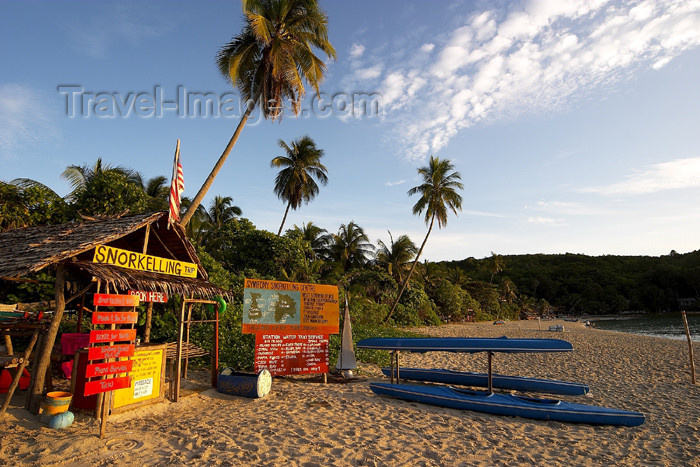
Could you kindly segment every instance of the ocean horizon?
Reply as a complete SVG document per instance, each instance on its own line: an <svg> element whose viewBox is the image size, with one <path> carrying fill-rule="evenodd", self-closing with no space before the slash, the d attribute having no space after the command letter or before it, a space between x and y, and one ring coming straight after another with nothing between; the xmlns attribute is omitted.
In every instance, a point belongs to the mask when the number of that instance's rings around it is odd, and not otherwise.
<svg viewBox="0 0 700 467"><path fill-rule="evenodd" d="M593 323L595 327L599 329L672 339L677 340L687 340L685 329L682 317L680 312L668 313L624 315L613 317L608 316L599 318L593 317L587 318ZM700 342L700 314L686 314L692 341L695 342Z"/></svg>

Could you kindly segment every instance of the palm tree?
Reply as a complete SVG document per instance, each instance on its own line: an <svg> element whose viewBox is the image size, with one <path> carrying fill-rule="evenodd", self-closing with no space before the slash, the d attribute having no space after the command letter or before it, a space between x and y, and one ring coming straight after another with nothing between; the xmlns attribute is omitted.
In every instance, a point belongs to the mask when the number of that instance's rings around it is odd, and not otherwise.
<svg viewBox="0 0 700 467"><path fill-rule="evenodd" d="M318 92L326 70L325 62L313 52L316 48L333 60L337 54L329 41L327 27L328 17L315 0L244 0L243 7L245 25L243 31L220 49L217 56L217 63L220 73L237 89L246 103L246 109L228 144L182 219L181 224L186 225L196 210L231 151L254 108L260 104L262 116L274 121L283 118L282 105L289 99L294 116L299 114L300 104L305 94L304 80Z"/></svg>
<svg viewBox="0 0 700 467"><path fill-rule="evenodd" d="M352 268L364 265L374 250L374 246L369 242L369 238L361 227L353 221L347 224L341 224L338 234L332 235L331 254L332 259L342 266L343 271L347 271Z"/></svg>
<svg viewBox="0 0 700 467"><path fill-rule="evenodd" d="M510 304L514 302L517 298L517 287L510 278L504 278L501 283L501 299L505 301L506 303Z"/></svg>
<svg viewBox="0 0 700 467"><path fill-rule="evenodd" d="M228 196L224 197L217 195L211 203L210 208L207 212L209 218L209 222L216 228L220 229L229 221L242 214L241 208L232 204L233 202L233 198Z"/></svg>
<svg viewBox="0 0 700 467"><path fill-rule="evenodd" d="M80 166L76 165L70 165L62 172L61 177L68 181L73 189L66 197L69 200L74 199L77 192L84 187L97 176L102 173L113 172L124 176L130 181L138 184L140 177L133 170L118 166L114 167L108 164L103 164L102 159L98 158L92 168L86 164Z"/></svg>
<svg viewBox="0 0 700 467"><path fill-rule="evenodd" d="M201 205L196 209L191 221L185 226L185 232L187 236L193 244L201 246L205 245L207 240L208 234L212 227L209 221L209 215L203 206ZM191 199L187 197L183 197L181 201L181 210L187 209L192 203Z"/></svg>
<svg viewBox="0 0 700 467"><path fill-rule="evenodd" d="M490 285L493 281L494 276L498 274L504 270L505 264L503 257L491 251L491 257L487 264L488 270L491 274L490 281Z"/></svg>
<svg viewBox="0 0 700 467"><path fill-rule="evenodd" d="M379 246L376 255L377 263L386 268L387 272L396 279L398 284L402 282L402 276L401 272L406 266L415 256L417 252L417 248L407 235L402 235L394 242L393 238L390 231L388 231L391 243L388 247L380 238L377 242Z"/></svg>
<svg viewBox="0 0 700 467"><path fill-rule="evenodd" d="M409 272L405 279L390 311L384 319L385 323L391 317L414 270L434 225L436 219L440 229L447 224L448 209L452 211L457 215L457 211L461 209L462 197L457 193L457 189L463 189L463 185L460 181L462 176L456 171L450 160L441 160L435 156L431 156L428 166L419 168L418 172L422 179L422 184L412 188L408 191L409 196L420 193L421 197L413 207L413 214L417 215L425 212L425 222L429 227L428 231Z"/></svg>
<svg viewBox="0 0 700 467"><path fill-rule="evenodd" d="M311 221L304 224L301 229L295 225L295 230L298 230L301 235L302 239L308 242L315 255L315 259L324 258L328 256L328 250L329 244L332 240L330 235L328 235L327 230L316 225Z"/></svg>
<svg viewBox="0 0 700 467"><path fill-rule="evenodd" d="M317 148L313 140L309 136L305 136L300 139L292 142L291 148L282 140L277 141L281 148L285 150L286 156L275 157L271 162L271 168L283 168L276 177L274 191L278 198L288 203L277 235L280 236L290 208L296 210L303 202L307 204L319 193L319 188L314 178L318 179L325 186L328 181L326 168L320 161L325 152L321 149Z"/></svg>
<svg viewBox="0 0 700 467"><path fill-rule="evenodd" d="M168 179L164 176L157 176L144 181L142 175L136 171L134 174L134 178L136 182L149 197L149 210L154 211L163 211L168 210L170 187L168 184Z"/></svg>

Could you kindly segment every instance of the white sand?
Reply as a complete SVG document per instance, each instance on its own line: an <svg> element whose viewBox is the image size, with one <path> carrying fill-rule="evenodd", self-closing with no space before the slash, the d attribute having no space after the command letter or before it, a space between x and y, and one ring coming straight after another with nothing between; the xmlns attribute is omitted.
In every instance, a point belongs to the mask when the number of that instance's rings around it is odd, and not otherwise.
<svg viewBox="0 0 700 467"><path fill-rule="evenodd" d="M564 324L565 333L539 331L536 320L497 326L487 323L456 325L420 329L433 335L475 337L541 337L566 339L574 345L573 353L495 355L494 372L585 382L591 387L590 396L562 397L567 400L642 412L646 414L646 424L633 428L548 422L454 410L378 396L369 390L369 381L385 380L377 367L363 365L362 380L346 384L320 384L307 379L274 379L270 395L260 400L221 395L211 388L182 398L177 404L167 402L110 416L105 440L98 439L99 423L90 416L77 414L75 424L62 431L50 430L22 408L25 392L15 397L8 413L0 422L0 464L49 466L154 465L457 465L526 465L561 466L584 465L681 466L700 465L700 385L690 385L687 342L622 334L587 328L580 323L542 322L542 330L553 324ZM424 354L402 354L401 366L441 367L469 371L486 371L486 355L432 352Z"/></svg>

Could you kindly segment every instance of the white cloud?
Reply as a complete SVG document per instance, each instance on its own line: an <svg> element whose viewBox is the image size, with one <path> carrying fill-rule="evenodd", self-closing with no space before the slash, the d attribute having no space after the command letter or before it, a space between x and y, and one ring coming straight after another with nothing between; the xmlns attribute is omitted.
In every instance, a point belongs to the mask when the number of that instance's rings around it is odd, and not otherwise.
<svg viewBox="0 0 700 467"><path fill-rule="evenodd" d="M364 45L355 43L353 43L351 47L349 52L350 58L357 58L361 57L364 53L366 49Z"/></svg>
<svg viewBox="0 0 700 467"><path fill-rule="evenodd" d="M421 46L419 50L422 52L427 53L431 52L435 47L436 46L432 43L426 43Z"/></svg>
<svg viewBox="0 0 700 467"><path fill-rule="evenodd" d="M11 83L0 85L0 157L10 159L14 156L15 151L21 147L34 145L45 139L55 139L57 133L47 117L45 105L37 92L28 86Z"/></svg>
<svg viewBox="0 0 700 467"><path fill-rule="evenodd" d="M395 182L391 182L391 181L385 183L386 186L391 187L401 185L407 182L407 180L403 179L405 180L400 180Z"/></svg>
<svg viewBox="0 0 700 467"><path fill-rule="evenodd" d="M558 225L562 224L562 219L556 219L537 216L538 217L526 217L525 222L529 224L544 225Z"/></svg>
<svg viewBox="0 0 700 467"><path fill-rule="evenodd" d="M639 68L660 69L681 52L700 45L700 3L665 0L648 0L638 1L598 0L556 1L536 0L524 4L508 3L507 10L490 10L478 12L443 38L430 44L430 56L418 65L404 61L385 62L380 75L375 77L373 67L371 76L380 80L386 120L398 134L392 140L405 142L403 149L409 159L420 161L444 147L457 132L480 121L507 118L523 113L555 112L598 89L626 80ZM427 49L426 44L407 44L408 47ZM424 80L415 86L417 77Z"/></svg>
<svg viewBox="0 0 700 467"><path fill-rule="evenodd" d="M584 192L595 193L605 195L636 195L653 193L661 191L691 188L700 186L700 158L687 158L651 165L644 170L629 176L624 181L604 186L589 187L580 190Z"/></svg>
<svg viewBox="0 0 700 467"><path fill-rule="evenodd" d="M381 75L382 67L381 63L371 67L356 70L355 74L358 79L363 80L367 80L376 78Z"/></svg>

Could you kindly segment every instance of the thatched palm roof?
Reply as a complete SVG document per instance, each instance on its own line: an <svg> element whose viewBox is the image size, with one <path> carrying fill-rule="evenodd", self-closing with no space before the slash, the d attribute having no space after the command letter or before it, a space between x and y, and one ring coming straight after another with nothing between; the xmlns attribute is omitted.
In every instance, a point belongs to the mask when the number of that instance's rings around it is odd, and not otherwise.
<svg viewBox="0 0 700 467"><path fill-rule="evenodd" d="M168 229L166 211L122 217L26 228L0 233L0 278L12 279L21 277L62 261L72 270L106 282L121 290L132 288L200 296L210 296L226 292L208 282L208 276L197 256L194 248L187 238L183 228L178 224ZM142 253L147 229L150 225L147 246L145 253L149 255L195 263L199 271L195 279L121 268L92 262L95 246L104 245Z"/></svg>

